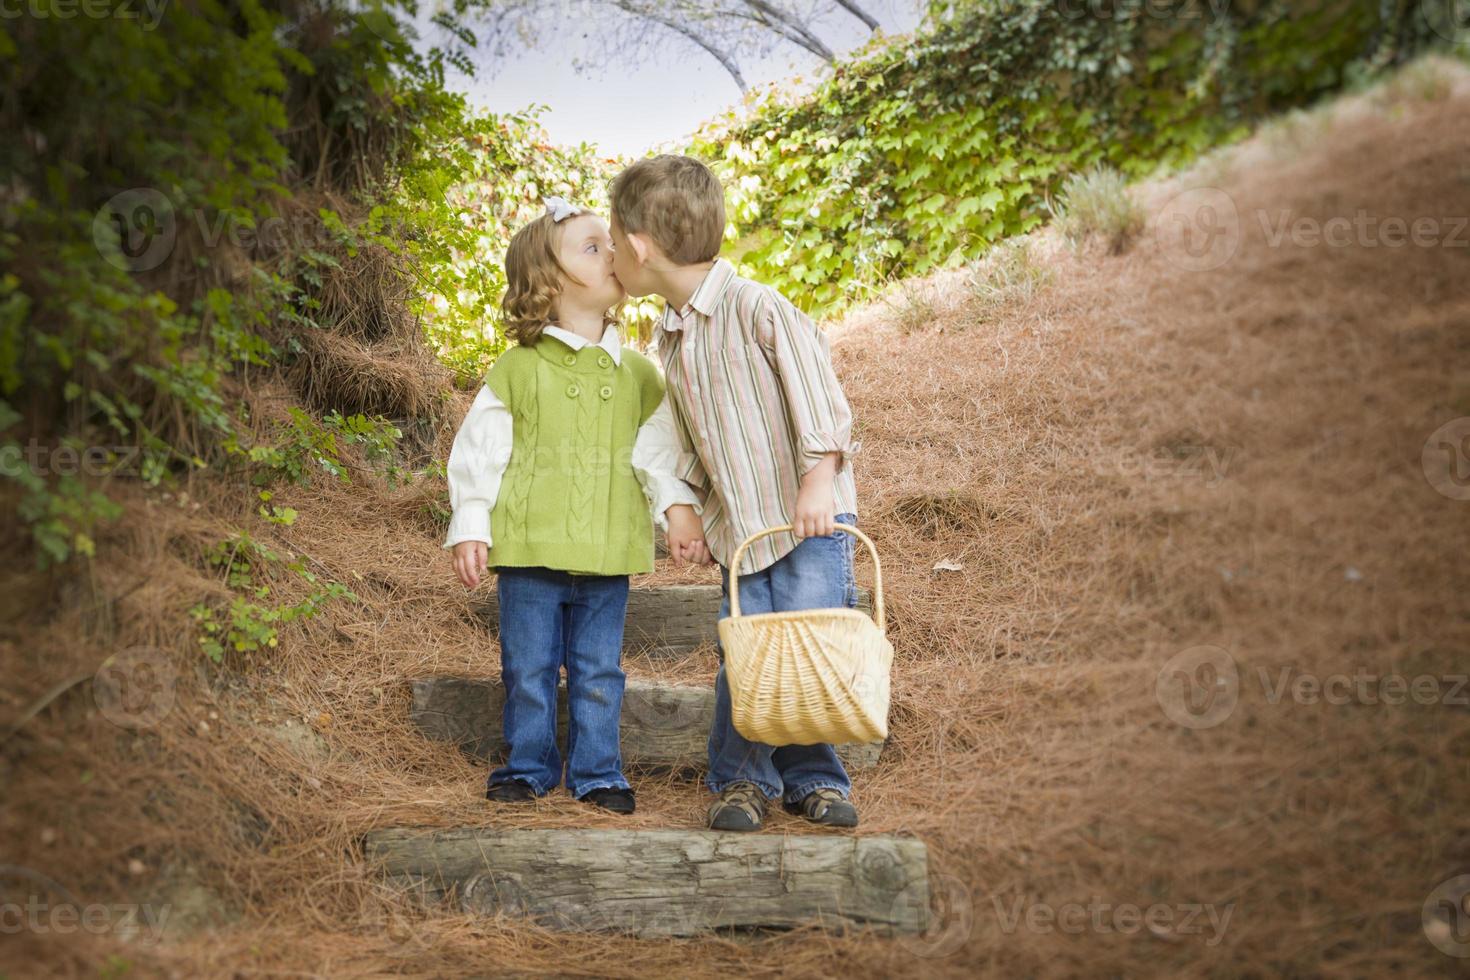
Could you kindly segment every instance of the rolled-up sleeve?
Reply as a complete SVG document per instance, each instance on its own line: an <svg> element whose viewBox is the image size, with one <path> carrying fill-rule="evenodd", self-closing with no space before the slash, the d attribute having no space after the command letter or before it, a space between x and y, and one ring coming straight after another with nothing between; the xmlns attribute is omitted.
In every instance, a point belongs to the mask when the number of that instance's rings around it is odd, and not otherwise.
<svg viewBox="0 0 1470 980"><path fill-rule="evenodd" d="M667 509L679 504L689 504L697 513L702 510L699 498L688 484L677 476L682 455L680 441L668 398L664 397L654 412L637 432L631 460L632 466L651 504L654 518L660 527L667 532Z"/></svg>
<svg viewBox="0 0 1470 980"><path fill-rule="evenodd" d="M497 499L502 477L510 461L513 431L512 413L488 387L482 387L456 435L446 468L452 516L444 548L450 548L463 541L482 541L491 545L491 514Z"/></svg>
<svg viewBox="0 0 1470 980"><path fill-rule="evenodd" d="M828 338L810 319L780 294L772 291L758 320L760 344L773 354L776 373L790 415L802 477L816 466L827 453L840 452L838 470L849 464L851 457L859 451L861 444L852 440L852 412L832 366Z"/></svg>

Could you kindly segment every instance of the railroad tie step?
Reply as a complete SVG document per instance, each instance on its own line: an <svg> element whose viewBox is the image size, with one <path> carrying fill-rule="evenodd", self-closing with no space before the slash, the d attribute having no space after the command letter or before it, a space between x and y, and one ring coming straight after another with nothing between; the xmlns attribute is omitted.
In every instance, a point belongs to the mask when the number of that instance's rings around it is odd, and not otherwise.
<svg viewBox="0 0 1470 980"><path fill-rule="evenodd" d="M717 637L717 624L721 603L720 585L671 585L651 587L637 587L630 590L624 634L624 652L649 652L656 655L675 656L686 654L704 644L714 644ZM494 635L498 625L498 598L492 589L485 599L475 605L476 611ZM858 608L871 614L871 593L865 588L859 590Z"/></svg>
<svg viewBox="0 0 1470 980"><path fill-rule="evenodd" d="M626 682L620 726L621 752L625 764L646 769L690 771L706 769L708 738L714 711L714 687L630 679ZM484 759L500 756L505 746L502 731L504 688L499 680L440 676L412 680L411 720L430 738L454 743L472 755ZM837 753L849 770L867 769L877 764L883 742L837 745ZM565 688L559 690L559 736L564 747L567 727Z"/></svg>
<svg viewBox="0 0 1470 980"><path fill-rule="evenodd" d="M365 852L391 882L428 904L444 903L469 913L523 915L555 930L624 932L645 936L686 936L714 930L790 928L814 924L829 929L868 928L882 934L921 933L930 923L926 846L915 838L887 836L736 834L701 830L495 829L465 828L444 830L390 829L368 833Z"/></svg>

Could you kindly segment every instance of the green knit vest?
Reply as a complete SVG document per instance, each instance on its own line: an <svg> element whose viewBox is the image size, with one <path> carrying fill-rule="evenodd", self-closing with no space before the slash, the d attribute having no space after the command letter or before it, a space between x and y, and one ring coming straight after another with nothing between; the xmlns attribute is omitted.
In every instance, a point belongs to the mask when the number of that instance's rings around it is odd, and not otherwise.
<svg viewBox="0 0 1470 980"><path fill-rule="evenodd" d="M543 336L533 345L512 347L498 358L484 381L513 415L512 452L491 517L490 567L544 567L582 574L617 575L650 572L653 566L653 535L649 503L630 463L638 429L653 413L664 396L664 382L651 361L625 346L617 363L601 348L591 344L575 351L557 338Z"/></svg>

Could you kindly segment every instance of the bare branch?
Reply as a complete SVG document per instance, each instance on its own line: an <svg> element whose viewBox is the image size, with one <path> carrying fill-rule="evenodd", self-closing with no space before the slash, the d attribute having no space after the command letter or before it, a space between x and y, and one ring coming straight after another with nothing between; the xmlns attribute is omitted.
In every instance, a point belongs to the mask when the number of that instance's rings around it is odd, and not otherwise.
<svg viewBox="0 0 1470 980"><path fill-rule="evenodd" d="M834 0L838 5L863 22L868 29L875 32L880 29L880 23L863 9L855 0Z"/></svg>
<svg viewBox="0 0 1470 980"><path fill-rule="evenodd" d="M835 55L820 38L813 33L798 19L765 0L743 0L746 6L768 19L759 21L771 27L784 37L830 64L835 61Z"/></svg>
<svg viewBox="0 0 1470 980"><path fill-rule="evenodd" d="M688 26L651 10L642 8L628 0L612 0L615 6L627 13L659 24L693 42L712 56L725 68L737 85L743 96L748 90L748 85L735 61L723 50Z"/></svg>

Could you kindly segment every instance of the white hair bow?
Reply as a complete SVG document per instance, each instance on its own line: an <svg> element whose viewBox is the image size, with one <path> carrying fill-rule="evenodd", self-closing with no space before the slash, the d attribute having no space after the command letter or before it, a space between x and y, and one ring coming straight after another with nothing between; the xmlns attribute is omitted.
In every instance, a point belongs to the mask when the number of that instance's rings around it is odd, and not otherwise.
<svg viewBox="0 0 1470 980"><path fill-rule="evenodd" d="M583 209L571 204L561 197L552 196L544 199L547 214L551 215L554 222L560 222L571 216L583 213Z"/></svg>

